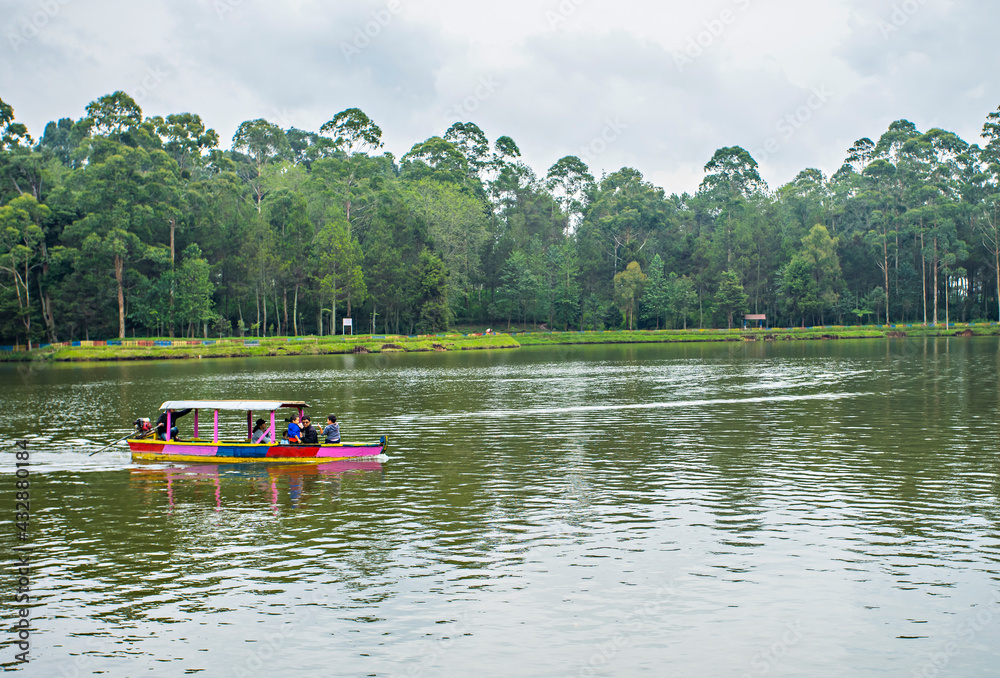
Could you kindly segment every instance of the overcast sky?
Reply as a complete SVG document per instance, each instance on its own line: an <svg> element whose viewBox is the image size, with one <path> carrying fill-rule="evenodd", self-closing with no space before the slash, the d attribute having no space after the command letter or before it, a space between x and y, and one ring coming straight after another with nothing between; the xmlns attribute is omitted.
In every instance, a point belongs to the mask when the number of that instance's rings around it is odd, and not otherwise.
<svg viewBox="0 0 1000 678"><path fill-rule="evenodd" d="M696 190L708 160L719 147L741 145L759 161L763 178L775 189L809 166L836 172L854 140L866 136L876 139L894 119L907 118L922 130L942 126L977 144L985 117L1000 105L995 32L1000 23L1000 3L983 0L615 0L386 0L349 2L237 0L0 0L4 34L0 47L0 96L37 139L50 119L83 117L86 103L120 88L135 97L147 116L193 111L219 132L227 149L240 121L263 117L282 126L315 130L341 110L358 106L383 128L386 149L399 157L417 142L442 133L456 120L476 122L490 138L510 135L540 176L563 155L584 157L595 175L631 165L669 193Z"/></svg>

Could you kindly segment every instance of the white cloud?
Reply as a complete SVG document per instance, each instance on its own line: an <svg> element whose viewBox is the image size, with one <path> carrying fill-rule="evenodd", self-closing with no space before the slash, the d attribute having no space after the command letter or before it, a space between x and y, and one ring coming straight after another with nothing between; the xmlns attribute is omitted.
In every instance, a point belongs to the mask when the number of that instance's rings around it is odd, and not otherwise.
<svg viewBox="0 0 1000 678"><path fill-rule="evenodd" d="M118 88L138 95L147 114L196 111L227 140L241 121L262 116L284 125L314 130L340 110L358 105L382 126L388 149L401 156L412 144L444 132L453 117L476 122L493 138L506 133L517 141L526 159L541 175L560 157L590 148L594 172L632 166L671 192L696 190L703 166L719 146L742 145L759 157L765 180L777 187L808 166L835 172L854 139L879 136L893 119L908 118L924 129L941 125L976 143L985 116L1000 102L991 31L1000 18L1000 6L969 0L720 0L702 3L641 0L514 0L504 3L463 0L374 0L338 5L312 0L278 4L257 0L202 0L193 3L54 0L60 9L28 38L17 32L40 8L39 0L0 0L0 9L14 27L0 46L0 93L37 137L48 120L81 116L86 103ZM814 90L829 93L818 106ZM609 142L608 125L619 129Z"/></svg>

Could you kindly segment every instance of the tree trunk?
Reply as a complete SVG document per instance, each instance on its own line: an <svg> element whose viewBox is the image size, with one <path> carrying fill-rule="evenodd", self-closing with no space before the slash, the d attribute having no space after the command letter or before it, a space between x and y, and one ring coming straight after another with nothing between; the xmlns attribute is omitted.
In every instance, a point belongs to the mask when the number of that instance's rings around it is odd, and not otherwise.
<svg viewBox="0 0 1000 678"><path fill-rule="evenodd" d="M46 324L48 338L50 343L57 343L58 340L51 300L48 291L43 293L40 287L40 301L42 308L43 318Z"/></svg>
<svg viewBox="0 0 1000 678"><path fill-rule="evenodd" d="M998 322L1000 322L1000 237L994 247L995 265L997 288L998 318Z"/></svg>
<svg viewBox="0 0 1000 678"><path fill-rule="evenodd" d="M174 318L175 296L175 280L174 273L176 269L175 264L175 234L176 220L172 217L169 221L170 231L171 278L170 285L169 310L169 337L174 338Z"/></svg>
<svg viewBox="0 0 1000 678"><path fill-rule="evenodd" d="M283 293L282 298L283 304L283 322L284 334L287 335L288 325L288 313L287 292L287 288L283 286Z"/></svg>
<svg viewBox="0 0 1000 678"><path fill-rule="evenodd" d="M124 303L123 282L123 275L124 261L120 255L115 255L114 262L114 266L117 285L117 292L119 312L119 339L125 339Z"/></svg>
<svg viewBox="0 0 1000 678"><path fill-rule="evenodd" d="M889 285L888 266L887 243L887 238L884 237L883 241L884 249L884 266L883 268L884 272L885 292L886 312L885 310L886 318L886 325L889 325Z"/></svg>
<svg viewBox="0 0 1000 678"><path fill-rule="evenodd" d="M923 253L923 235L921 232L920 236L922 275L923 301L923 323L926 328L927 322L927 288L926 283L927 279L926 268L926 259ZM998 280L998 289L1000 289L1000 280Z"/></svg>
<svg viewBox="0 0 1000 678"><path fill-rule="evenodd" d="M945 275L945 299L946 321L946 329L950 323L950 293L949 287L950 279L950 275Z"/></svg>
<svg viewBox="0 0 1000 678"><path fill-rule="evenodd" d="M48 271L48 263L43 265L42 272L37 281L38 283L39 297L42 313L43 320L46 326L46 333L50 343L57 343L55 323L52 308L51 300L48 292L43 289L42 284L42 278Z"/></svg>
<svg viewBox="0 0 1000 678"><path fill-rule="evenodd" d="M937 239L935 236L933 243L934 247L933 252L932 265L934 276L933 295L934 293L933 308L933 323L936 327L938 323L938 308L939 286L938 274Z"/></svg>
<svg viewBox="0 0 1000 678"><path fill-rule="evenodd" d="M293 316L292 322L293 324L293 336L298 336L297 321L297 305L299 288L299 284L296 282L294 293Z"/></svg>

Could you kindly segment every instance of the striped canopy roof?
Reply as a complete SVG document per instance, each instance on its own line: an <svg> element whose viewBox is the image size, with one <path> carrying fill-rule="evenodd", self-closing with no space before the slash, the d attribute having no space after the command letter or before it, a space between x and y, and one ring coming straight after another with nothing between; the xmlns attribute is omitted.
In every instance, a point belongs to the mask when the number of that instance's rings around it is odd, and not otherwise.
<svg viewBox="0 0 1000 678"><path fill-rule="evenodd" d="M160 410L201 409L242 411L259 410L270 411L284 408L304 408L309 407L307 403L300 401L228 400L201 401L195 400L185 401L166 401L160 406Z"/></svg>

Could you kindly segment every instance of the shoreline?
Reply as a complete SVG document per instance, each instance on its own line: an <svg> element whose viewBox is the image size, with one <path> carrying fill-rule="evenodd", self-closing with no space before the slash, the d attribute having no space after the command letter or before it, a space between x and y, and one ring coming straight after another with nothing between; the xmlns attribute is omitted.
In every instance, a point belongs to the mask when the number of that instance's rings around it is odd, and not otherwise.
<svg viewBox="0 0 1000 678"><path fill-rule="evenodd" d="M70 345L48 345L28 351L0 352L0 362L111 362L293 356L463 351L468 350L504 350L535 346L620 344L788 341L827 341L831 340L993 336L1000 336L1000 325L994 323L943 325L902 325L875 327L833 326L805 328L734 330L704 330L569 331L565 332L533 331L467 335L456 333L413 337L392 335L203 340L178 339L75 342Z"/></svg>

